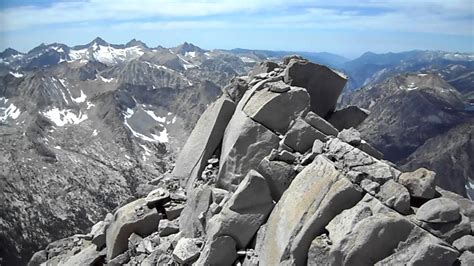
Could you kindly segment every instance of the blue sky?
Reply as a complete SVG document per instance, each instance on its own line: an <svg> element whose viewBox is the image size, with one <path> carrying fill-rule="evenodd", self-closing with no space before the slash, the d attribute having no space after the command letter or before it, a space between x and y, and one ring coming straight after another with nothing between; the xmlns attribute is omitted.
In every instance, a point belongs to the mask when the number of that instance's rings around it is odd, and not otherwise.
<svg viewBox="0 0 474 266"><path fill-rule="evenodd" d="M353 58L366 51L381 52L393 52L420 49L474 52L474 0L363 0L359 1L287 0L200 0L196 1L180 0L145 0L141 1L125 0L0 0L0 50L10 46L24 52L42 43L62 42L69 45L84 44L99 36L111 43L124 43L133 38L139 39L153 47L159 45L170 47L188 41L207 49L222 48L226 49L239 48L323 52L331 52Z"/></svg>

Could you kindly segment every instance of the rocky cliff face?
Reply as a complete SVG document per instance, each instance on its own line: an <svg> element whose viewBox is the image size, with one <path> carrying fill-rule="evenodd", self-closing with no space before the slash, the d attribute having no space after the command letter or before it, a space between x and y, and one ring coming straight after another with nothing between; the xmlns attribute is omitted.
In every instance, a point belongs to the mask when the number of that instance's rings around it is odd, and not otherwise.
<svg viewBox="0 0 474 266"><path fill-rule="evenodd" d="M472 233L474 206L471 201L436 187L437 173L423 168L410 172L403 172L394 165L382 159L384 155L362 139L360 133L354 129L368 114L355 106L342 111L335 111L337 99L347 81L344 76L324 66L313 64L301 58L287 58L279 65L264 63L254 70L251 75L234 80L225 90L225 94L207 108L199 120L180 154L173 171L150 183L159 187L147 195L122 206L93 227L90 233L74 236L51 243L43 250L37 252L30 261L30 266L45 263L49 265L136 264L151 265L175 264L182 265L279 265L387 265L404 264L437 265L472 265L474 240Z"/></svg>

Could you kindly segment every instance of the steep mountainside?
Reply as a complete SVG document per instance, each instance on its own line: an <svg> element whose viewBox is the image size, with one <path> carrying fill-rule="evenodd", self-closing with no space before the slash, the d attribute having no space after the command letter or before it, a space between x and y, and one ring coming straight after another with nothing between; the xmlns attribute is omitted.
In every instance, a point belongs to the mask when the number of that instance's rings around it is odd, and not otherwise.
<svg viewBox="0 0 474 266"><path fill-rule="evenodd" d="M122 206L93 227L89 233L76 235L50 243L46 248L35 253L30 261L31 265L43 264L50 265L319 265L471 265L474 258L472 251L473 238L474 206L472 201L435 186L437 174L424 168L402 173L396 166L381 159L383 155L360 137L360 133L353 128L338 130L332 125L357 124L350 113L335 110L337 100L347 80L345 76L327 67L311 63L301 58L292 57L284 60L282 64L266 63L267 68L259 66L248 76L238 78L226 87L226 92L207 108L197 123L181 152L172 171L153 183L157 187L147 195ZM363 112L355 106L350 109Z"/></svg>
<svg viewBox="0 0 474 266"><path fill-rule="evenodd" d="M465 104L462 100L460 93L437 75L431 74L405 74L393 77L377 84L368 86L343 96L340 106L355 105L369 110L371 115L359 126L362 136L384 153L386 159L400 163L404 161L429 139L443 134L452 128L473 118L472 112L465 111ZM443 174L438 180L438 185L444 188L466 196L466 188L472 177L468 172L456 171L458 162L454 160L443 160L443 163L425 165L433 168L446 168L438 173ZM460 154L461 150L455 148L442 151L453 158L464 157ZM440 147L444 145L448 147L452 144L457 147L456 141L445 137L446 142L439 143ZM432 157L433 153L420 155L424 160L436 162L436 156ZM413 167L424 165L415 163Z"/></svg>
<svg viewBox="0 0 474 266"><path fill-rule="evenodd" d="M91 43L71 48L61 44L42 45L23 55L11 49L1 54L4 71L0 75L0 134L2 142L0 149L0 256L7 265L24 264L35 250L54 240L86 229L120 204L147 191L147 186L141 185L165 172L172 167L175 153L180 149L195 123L208 104L215 100L222 92L222 84L228 83L232 77L250 69L251 65L230 54L215 53L196 48L192 51L182 50L190 44L170 49L160 48L152 49L138 41L134 40L125 45L111 45L100 39L95 39ZM210 68L206 65L209 60L216 66L226 66L228 72Z"/></svg>
<svg viewBox="0 0 474 266"><path fill-rule="evenodd" d="M445 133L429 139L406 159L401 163L404 163L402 168L408 171L421 167L429 168L437 172L438 175L447 177L439 181L440 186L448 188L461 195L467 195L470 199L474 199L474 120L471 120L464 123L451 129Z"/></svg>
<svg viewBox="0 0 474 266"><path fill-rule="evenodd" d="M410 73L430 73L438 75L454 87L464 95L473 92L474 84L471 77L474 72L474 55L463 53L454 53L439 51L408 51L410 52L379 54L368 52L356 59L347 62L341 67L349 77L349 81L346 90L350 91L359 88L381 82L388 78L399 74Z"/></svg>

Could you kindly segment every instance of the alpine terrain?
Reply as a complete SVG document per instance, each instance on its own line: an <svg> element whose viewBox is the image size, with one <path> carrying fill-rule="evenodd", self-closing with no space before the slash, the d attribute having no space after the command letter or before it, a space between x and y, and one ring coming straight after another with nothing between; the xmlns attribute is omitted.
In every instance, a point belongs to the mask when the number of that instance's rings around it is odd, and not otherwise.
<svg viewBox="0 0 474 266"><path fill-rule="evenodd" d="M434 153L437 143L428 141L421 144L419 138L408 139L404 142L392 137L393 145L405 145L396 150L369 130L370 126L377 127L381 136L400 123L409 129L412 117L402 113L408 120L406 125L397 119L403 105L416 101L427 114L417 121L434 128L437 123L452 124L452 129L442 128L451 136L470 130L465 124L467 114L459 113L463 104L458 92L436 75L402 75L383 83L384 89L376 89L374 103L364 107L372 109L371 115L384 111L375 108L391 97L394 109L386 110L386 127L373 123L367 110L351 105L336 111L338 99L348 80L348 76L326 66L313 63L298 56L290 56L279 62L266 61L259 63L247 74L233 79L216 100L209 104L198 120L176 159L174 167L165 169L134 195L105 215L90 229L50 243L31 257L29 265L252 265L472 265L474 261L474 239L473 235L474 207L472 201L435 185L449 177L445 171L437 172L406 162L414 170L408 171L386 160L383 156L398 160L415 145L421 145L410 157L410 161L422 160L420 154ZM150 103L140 101L154 97L132 97L126 101L132 103L122 110L124 120L137 114L140 108L149 108ZM149 130L136 132L159 141L162 134ZM368 136L389 153L385 155L366 140ZM40 124L39 139L51 129ZM423 130L420 136L441 138ZM145 171L139 168L129 175L135 177ZM61 148L56 154L56 163L61 160ZM87 119L78 124L90 123L91 110ZM365 99L363 88L357 99ZM53 133L63 127L52 125ZM180 114L174 109L170 109L173 115ZM64 188L58 188L58 193L64 193ZM86 102L91 100L87 90ZM123 98L112 97L116 102Z"/></svg>

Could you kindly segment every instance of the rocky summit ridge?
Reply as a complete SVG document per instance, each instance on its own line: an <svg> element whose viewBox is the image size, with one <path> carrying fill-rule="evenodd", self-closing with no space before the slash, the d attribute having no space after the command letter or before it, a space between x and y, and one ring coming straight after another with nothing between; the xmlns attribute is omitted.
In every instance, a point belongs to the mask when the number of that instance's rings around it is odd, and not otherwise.
<svg viewBox="0 0 474 266"><path fill-rule="evenodd" d="M302 58L294 56L285 58L281 64L270 62L260 62L248 76L234 78L220 98L209 106L200 118L177 159L174 170L150 182L161 187L147 195L122 206L93 227L90 233L72 236L52 243L31 258L29 265L192 265L472 265L474 261L474 239L473 235L474 207L470 200L436 187L437 173L423 168L403 173L393 164L383 159L383 154L362 139L355 128L367 117L368 111L352 106L335 112L336 103L348 78L327 67L312 63Z"/></svg>

